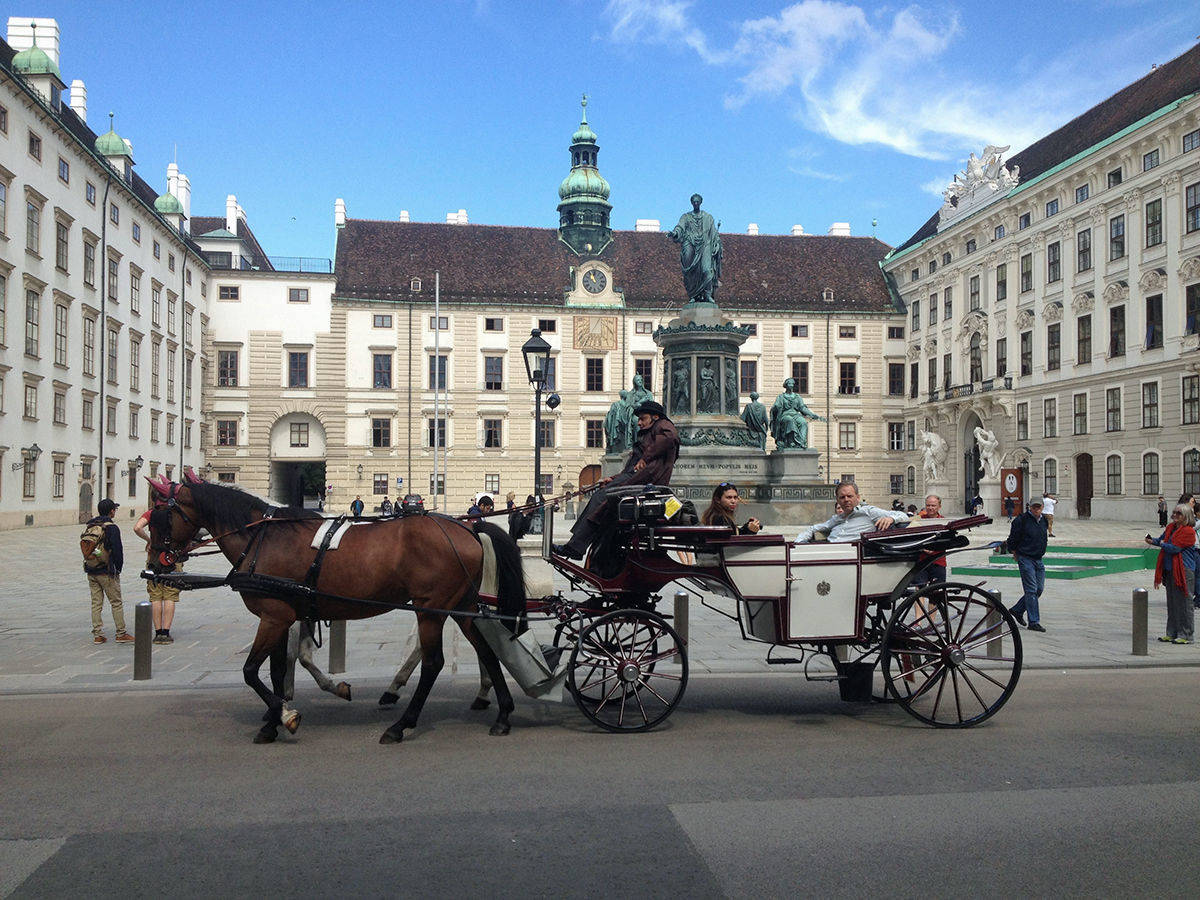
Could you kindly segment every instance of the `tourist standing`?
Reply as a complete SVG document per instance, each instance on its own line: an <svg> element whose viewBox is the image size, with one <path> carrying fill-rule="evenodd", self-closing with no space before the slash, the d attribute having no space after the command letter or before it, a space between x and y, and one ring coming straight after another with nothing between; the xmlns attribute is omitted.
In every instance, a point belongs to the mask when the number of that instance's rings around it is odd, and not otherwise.
<svg viewBox="0 0 1200 900"><path fill-rule="evenodd" d="M1043 513L1047 523L1048 537L1055 537L1053 530L1054 512L1057 502L1052 493L1046 491L1043 495Z"/></svg>
<svg viewBox="0 0 1200 900"><path fill-rule="evenodd" d="M357 518L362 516L364 509L364 504L360 495L356 495L355 500L350 505L351 515Z"/></svg>
<svg viewBox="0 0 1200 900"><path fill-rule="evenodd" d="M1159 527L1164 528L1167 526L1169 509L1164 497L1160 495L1157 499L1157 509L1159 521Z"/></svg>
<svg viewBox="0 0 1200 900"><path fill-rule="evenodd" d="M1028 630L1038 632L1047 631L1040 623L1039 599L1044 589L1045 573L1043 559L1047 544L1048 524L1043 517L1043 501L1036 497L1029 503L1029 509L1013 519L1008 540L1008 547L1018 565L1024 595L1009 611L1023 626L1028 616Z"/></svg>
<svg viewBox="0 0 1200 900"><path fill-rule="evenodd" d="M385 495L381 503L379 508L381 516L388 517L392 515L393 509L392 504L386 495Z"/></svg>
<svg viewBox="0 0 1200 900"><path fill-rule="evenodd" d="M146 543L147 557L147 569L157 575L183 571L182 564L174 561L173 557L164 557L167 547L153 545L152 540L153 533L170 534L170 515L166 498L156 493L152 506L143 513L134 525L134 533ZM155 631L154 644L174 643L170 631L180 593L179 589L149 578L146 583Z"/></svg>
<svg viewBox="0 0 1200 900"><path fill-rule="evenodd" d="M1181 502L1173 511L1170 524L1159 538L1145 537L1146 543L1160 548L1155 571L1154 587L1166 587L1167 615L1166 633L1158 641L1179 644L1192 644L1194 628L1193 594L1195 590L1196 544L1195 515L1190 505Z"/></svg>
<svg viewBox="0 0 1200 900"><path fill-rule="evenodd" d="M134 637L127 633L123 613L120 575L123 565L123 548L119 527L113 522L112 517L119 505L109 498L103 498L97 505L98 515L87 522L85 531L81 539L81 550L86 551L84 565L91 597L93 643L99 644L107 641L103 632L102 615L104 597L108 598L116 631L115 642L125 643L134 642Z"/></svg>

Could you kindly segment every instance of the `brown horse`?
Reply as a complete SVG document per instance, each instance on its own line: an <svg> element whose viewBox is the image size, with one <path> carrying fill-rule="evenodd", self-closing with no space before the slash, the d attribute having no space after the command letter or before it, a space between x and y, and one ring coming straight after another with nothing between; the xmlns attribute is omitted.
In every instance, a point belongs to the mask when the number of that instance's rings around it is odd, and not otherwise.
<svg viewBox="0 0 1200 900"><path fill-rule="evenodd" d="M290 597L285 590L275 596L255 590L239 590L245 605L261 622L243 668L244 678L268 706L268 719L254 741L267 744L276 738L284 706L283 687L289 626L300 618L346 620L372 617L406 604L421 608L417 613L422 659L420 680L402 717L381 735L381 744L402 741L404 730L414 727L443 663L442 633L447 611L476 612L485 551L471 528L452 518L429 514L374 522L349 528L337 549L325 555L313 590L328 596ZM181 559L204 528L238 572L271 576L304 585L318 551L311 547L315 533L325 519L311 510L272 507L261 499L233 487L200 481L177 485L161 477L148 481L168 499L169 518L159 534L151 524L153 544ZM491 537L496 556L501 610L516 617L525 609L525 590L519 550L503 529L485 523L478 527ZM468 615L453 616L476 651L496 690L499 712L490 734L508 734L514 703L496 657ZM258 675L262 664L269 656L273 690L269 690Z"/></svg>

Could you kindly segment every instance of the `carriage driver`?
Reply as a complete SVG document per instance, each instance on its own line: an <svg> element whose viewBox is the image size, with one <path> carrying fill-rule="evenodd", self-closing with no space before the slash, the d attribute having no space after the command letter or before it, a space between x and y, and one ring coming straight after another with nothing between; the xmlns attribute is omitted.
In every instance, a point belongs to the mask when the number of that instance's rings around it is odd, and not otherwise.
<svg viewBox="0 0 1200 900"><path fill-rule="evenodd" d="M680 442L675 426L667 417L663 405L648 399L635 408L639 433L639 439L624 469L619 473L600 482L601 486L593 492L586 507L572 528L572 536L565 545L554 545L554 553L573 559L582 559L603 525L603 513L611 489L627 485L668 485L679 450Z"/></svg>
<svg viewBox="0 0 1200 900"><path fill-rule="evenodd" d="M886 530L896 524L909 522L909 516L906 512L885 510L865 503L861 500L857 487L852 481L839 484L836 493L837 513L826 522L806 528L797 537L793 543L807 543L812 541L817 534L825 534L830 542L854 542L862 533Z"/></svg>

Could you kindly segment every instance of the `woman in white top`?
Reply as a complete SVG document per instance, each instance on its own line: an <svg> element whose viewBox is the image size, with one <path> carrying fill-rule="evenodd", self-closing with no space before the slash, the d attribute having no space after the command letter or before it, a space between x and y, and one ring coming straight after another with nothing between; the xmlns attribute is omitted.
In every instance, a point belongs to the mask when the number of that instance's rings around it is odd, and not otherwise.
<svg viewBox="0 0 1200 900"><path fill-rule="evenodd" d="M1053 530L1054 512L1056 505L1056 501L1052 494L1047 492L1043 496L1043 516L1047 519L1048 537L1055 537Z"/></svg>

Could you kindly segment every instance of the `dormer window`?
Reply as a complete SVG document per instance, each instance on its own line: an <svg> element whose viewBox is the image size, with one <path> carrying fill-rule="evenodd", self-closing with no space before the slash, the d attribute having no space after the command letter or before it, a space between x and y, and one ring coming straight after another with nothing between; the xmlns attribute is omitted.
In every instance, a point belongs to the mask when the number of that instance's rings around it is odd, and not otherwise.
<svg viewBox="0 0 1200 900"><path fill-rule="evenodd" d="M410 291L413 293L417 293L421 292L422 287L420 278L413 278L410 282Z"/></svg>
<svg viewBox="0 0 1200 900"><path fill-rule="evenodd" d="M826 302L833 302L834 298L834 292L832 288L827 288L822 291L822 299Z"/></svg>

